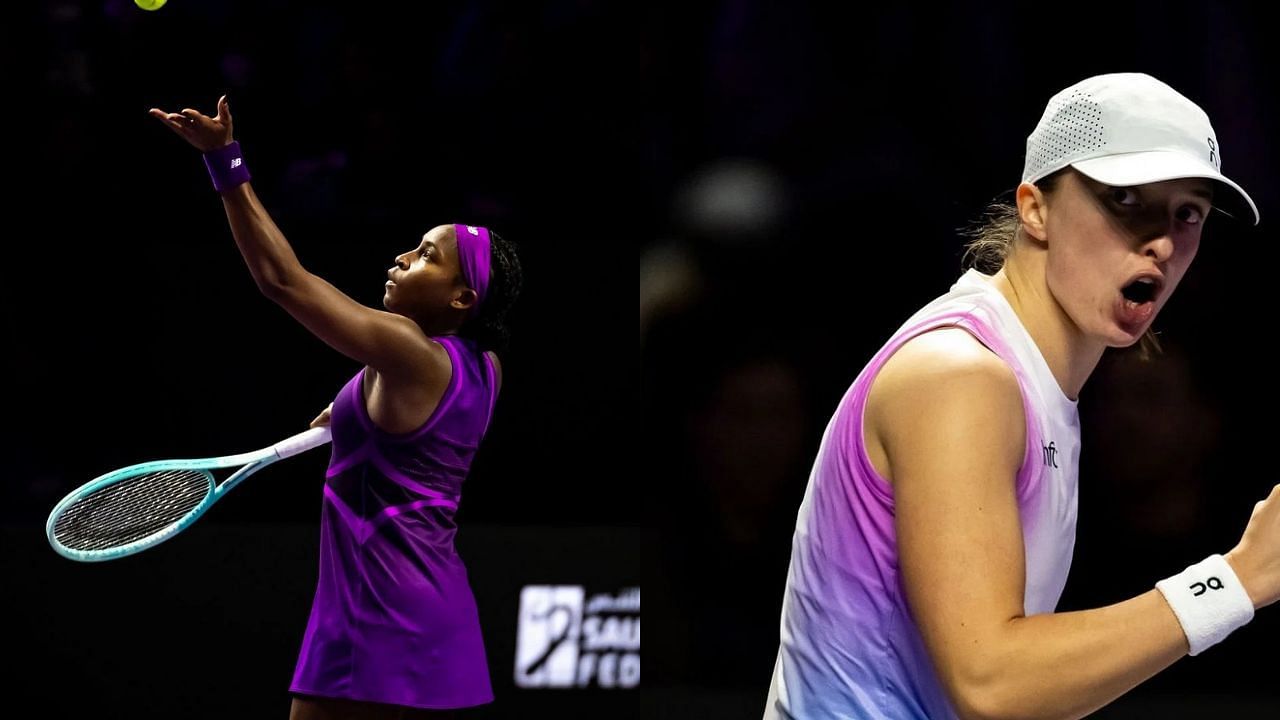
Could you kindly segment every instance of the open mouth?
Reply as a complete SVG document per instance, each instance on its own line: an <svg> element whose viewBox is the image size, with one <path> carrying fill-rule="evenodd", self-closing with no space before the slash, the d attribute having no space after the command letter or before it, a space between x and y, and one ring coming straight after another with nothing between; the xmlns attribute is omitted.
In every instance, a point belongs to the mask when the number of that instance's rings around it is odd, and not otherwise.
<svg viewBox="0 0 1280 720"><path fill-rule="evenodd" d="M1122 288L1122 293L1126 300L1139 305L1151 302L1156 299L1160 286L1154 278L1144 277L1139 278Z"/></svg>

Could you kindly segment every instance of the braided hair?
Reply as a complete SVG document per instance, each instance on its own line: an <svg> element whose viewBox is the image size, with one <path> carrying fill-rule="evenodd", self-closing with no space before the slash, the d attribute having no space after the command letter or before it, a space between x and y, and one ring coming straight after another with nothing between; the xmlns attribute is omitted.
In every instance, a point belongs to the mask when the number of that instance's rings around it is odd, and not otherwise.
<svg viewBox="0 0 1280 720"><path fill-rule="evenodd" d="M506 317L522 289L522 272L515 246L490 229L490 279L485 298L476 316L467 320L458 331L458 335L476 341L482 351L491 350L501 355L508 348L510 331L506 323Z"/></svg>

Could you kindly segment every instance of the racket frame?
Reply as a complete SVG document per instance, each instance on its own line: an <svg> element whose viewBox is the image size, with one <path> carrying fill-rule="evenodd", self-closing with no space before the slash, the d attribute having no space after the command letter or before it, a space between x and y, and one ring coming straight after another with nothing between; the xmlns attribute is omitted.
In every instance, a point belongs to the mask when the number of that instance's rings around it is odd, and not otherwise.
<svg viewBox="0 0 1280 720"><path fill-rule="evenodd" d="M82 562L97 562L117 559L143 551L167 540L194 524L212 505L250 475L280 460L330 442L331 434L327 425L308 430L256 451L210 458L157 460L126 466L101 475L75 489L55 505L46 522L46 536L52 548L59 554L69 559ZM206 471L243 466L207 493L203 500L179 519L144 537L124 545L100 550L78 550L64 546L55 538L54 528L66 508L94 492L132 477L163 470L185 470Z"/></svg>

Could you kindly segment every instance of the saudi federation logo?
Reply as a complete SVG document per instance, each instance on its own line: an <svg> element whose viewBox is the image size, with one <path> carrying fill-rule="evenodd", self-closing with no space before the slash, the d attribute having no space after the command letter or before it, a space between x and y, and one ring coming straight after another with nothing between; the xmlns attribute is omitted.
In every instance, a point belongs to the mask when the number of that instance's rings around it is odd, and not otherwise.
<svg viewBox="0 0 1280 720"><path fill-rule="evenodd" d="M583 586L561 586L533 585L521 590L516 651L515 681L517 686L527 688L563 688L597 686L603 688L633 688L640 683L640 591L638 587L624 589L616 594L598 593L588 599Z"/></svg>
<svg viewBox="0 0 1280 720"><path fill-rule="evenodd" d="M522 687L573 687L581 627L584 592L582 586L526 586L521 593L516 654L516 684Z"/></svg>

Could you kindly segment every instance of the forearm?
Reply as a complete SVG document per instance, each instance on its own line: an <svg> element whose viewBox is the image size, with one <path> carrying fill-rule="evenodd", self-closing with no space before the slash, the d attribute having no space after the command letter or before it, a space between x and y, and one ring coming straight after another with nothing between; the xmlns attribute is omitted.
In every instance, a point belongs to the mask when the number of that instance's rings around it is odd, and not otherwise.
<svg viewBox="0 0 1280 720"><path fill-rule="evenodd" d="M1111 702L1188 653L1187 639L1173 612L1160 592L1154 589L1135 598L1106 607L1084 611L1036 615L1013 619L991 638L981 667L961 691L965 715L976 717L1079 718Z"/></svg>
<svg viewBox="0 0 1280 720"><path fill-rule="evenodd" d="M235 241L258 287L265 293L289 286L293 278L304 271L294 252L286 239L253 191L250 183L246 182L222 193L222 200Z"/></svg>

